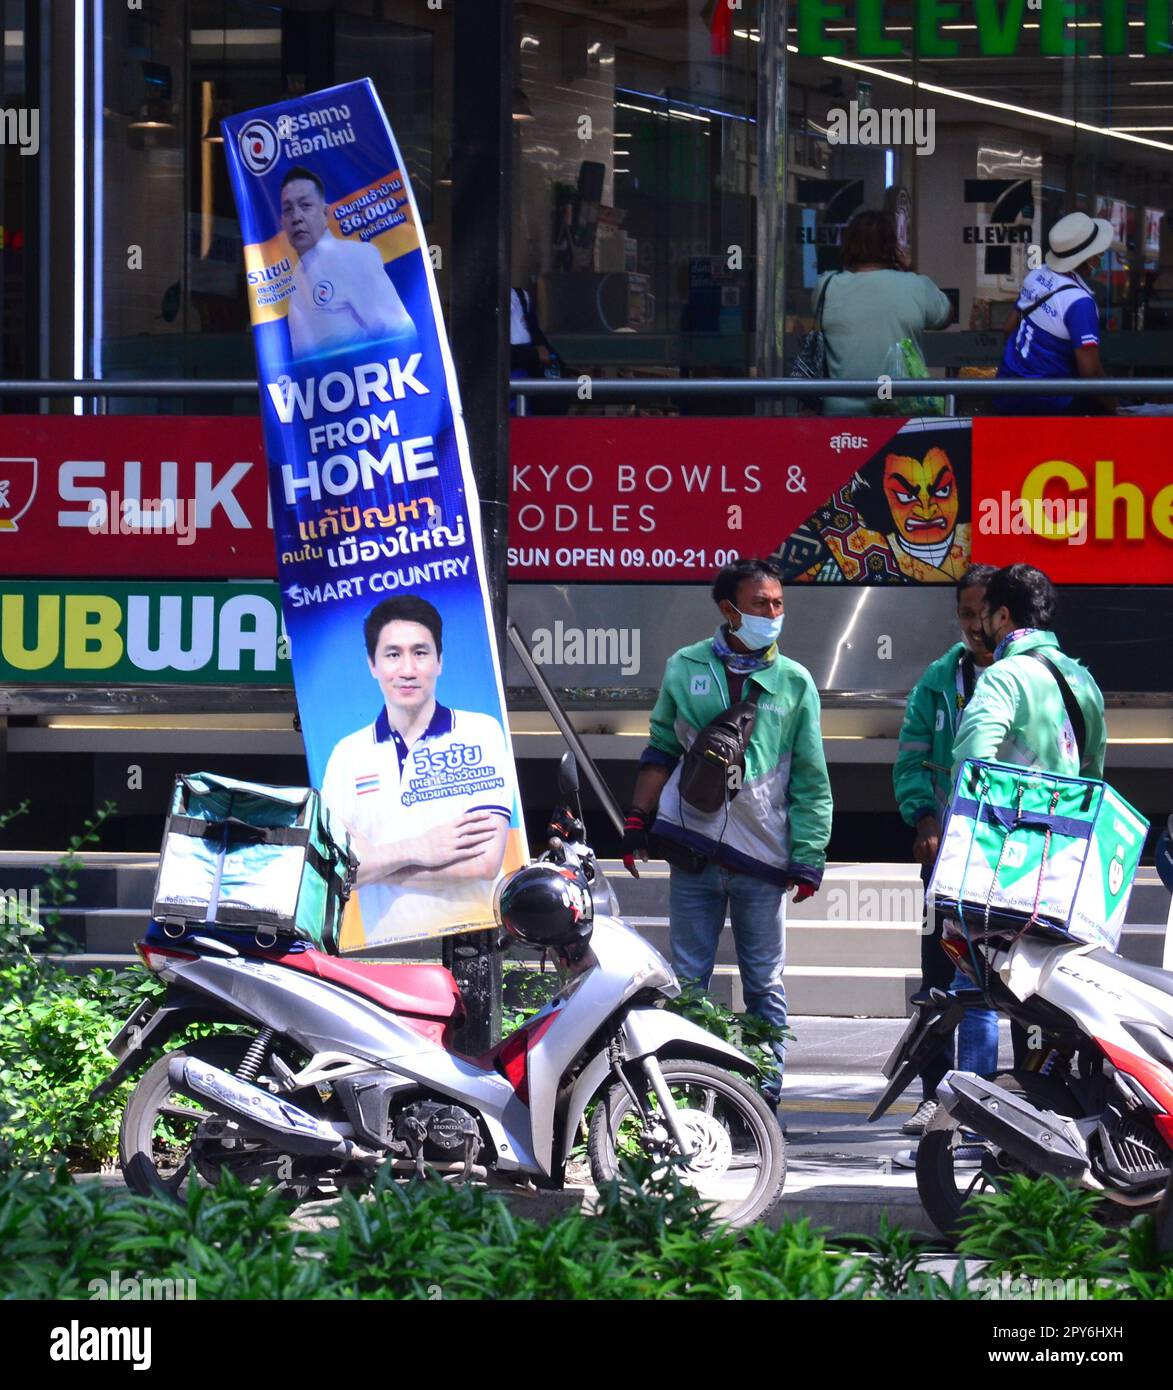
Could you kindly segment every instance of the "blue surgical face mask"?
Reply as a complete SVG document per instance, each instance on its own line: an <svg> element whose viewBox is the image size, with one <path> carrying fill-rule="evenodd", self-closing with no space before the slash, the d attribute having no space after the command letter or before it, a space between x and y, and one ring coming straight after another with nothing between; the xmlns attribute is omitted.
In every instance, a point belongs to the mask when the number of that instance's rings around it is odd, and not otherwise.
<svg viewBox="0 0 1173 1390"><path fill-rule="evenodd" d="M748 650L755 651L766 649L777 641L782 631L784 614L772 619L755 615L747 615L735 608L742 618L742 622L734 635Z"/></svg>

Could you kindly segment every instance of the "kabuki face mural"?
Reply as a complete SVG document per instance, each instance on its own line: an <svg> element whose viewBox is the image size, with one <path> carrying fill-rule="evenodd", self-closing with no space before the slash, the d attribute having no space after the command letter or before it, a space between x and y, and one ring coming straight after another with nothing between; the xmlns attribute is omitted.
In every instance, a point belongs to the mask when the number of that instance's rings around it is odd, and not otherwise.
<svg viewBox="0 0 1173 1390"><path fill-rule="evenodd" d="M883 485L896 533L903 540L914 546L933 545L951 539L956 528L959 508L957 483L953 466L943 449L930 448L922 460L890 453L884 460Z"/></svg>

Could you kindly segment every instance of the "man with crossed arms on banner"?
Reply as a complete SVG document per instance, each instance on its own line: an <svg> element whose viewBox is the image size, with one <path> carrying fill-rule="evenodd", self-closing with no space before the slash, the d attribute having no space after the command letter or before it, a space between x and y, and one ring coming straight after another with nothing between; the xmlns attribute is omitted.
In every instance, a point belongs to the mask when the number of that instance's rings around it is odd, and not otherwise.
<svg viewBox="0 0 1173 1390"><path fill-rule="evenodd" d="M288 302L288 321L293 355L297 358L315 357L367 340L379 340L412 331L414 327L374 245L341 239L331 233L323 185L317 174L298 165L287 172L281 187L281 224L289 243L300 259L293 272L293 291Z"/></svg>
<svg viewBox="0 0 1173 1390"><path fill-rule="evenodd" d="M323 798L350 829L360 862L357 877L366 944L439 932L478 922L492 923L492 892L501 871L515 799L515 779L501 723L488 714L448 708L436 701L435 686L442 669L442 618L432 603L414 595L399 595L382 601L367 615L363 626L370 672L382 690L384 706L372 724L342 738L330 754L322 784Z"/></svg>

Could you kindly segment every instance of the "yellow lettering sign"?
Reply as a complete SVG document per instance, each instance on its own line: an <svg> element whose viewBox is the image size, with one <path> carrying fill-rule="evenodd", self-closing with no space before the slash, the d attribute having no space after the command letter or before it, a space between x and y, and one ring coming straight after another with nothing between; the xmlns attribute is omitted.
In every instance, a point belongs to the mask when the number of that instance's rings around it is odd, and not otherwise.
<svg viewBox="0 0 1173 1390"><path fill-rule="evenodd" d="M1046 505L1046 489L1054 482L1063 482L1070 492L1082 491L1088 487L1087 477L1077 466L1062 460L1049 460L1035 466L1024 479L1021 491L1024 522L1032 532L1044 539L1062 541L1068 540L1078 534L1084 520L1075 507L1067 509L1061 519L1055 515L1055 509Z"/></svg>
<svg viewBox="0 0 1173 1390"><path fill-rule="evenodd" d="M107 669L117 664L124 652L124 641L118 630L122 617L122 609L116 599L103 595L67 595L65 599L65 665L71 669Z"/></svg>
<svg viewBox="0 0 1173 1390"><path fill-rule="evenodd" d="M34 671L48 667L57 659L59 644L60 598L56 595L37 595L36 635L32 649L25 647L25 602L23 594L5 594L0 602L0 651L6 663L17 670Z"/></svg>

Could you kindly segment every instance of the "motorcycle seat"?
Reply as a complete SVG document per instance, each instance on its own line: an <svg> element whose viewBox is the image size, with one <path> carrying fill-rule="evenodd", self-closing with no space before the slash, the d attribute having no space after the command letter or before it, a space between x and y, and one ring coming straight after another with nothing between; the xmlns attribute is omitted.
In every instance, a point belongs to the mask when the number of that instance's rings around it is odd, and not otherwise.
<svg viewBox="0 0 1173 1390"><path fill-rule="evenodd" d="M1124 958L1101 948L1090 953L1089 958L1101 961L1116 970L1140 982L1151 986L1167 994L1173 995L1173 972Z"/></svg>
<svg viewBox="0 0 1173 1390"><path fill-rule="evenodd" d="M282 964L354 991L391 1012L414 1015L430 1019L455 1022L464 1017L464 1005L456 981L445 966L429 963L400 964L372 961L344 960L313 949L283 957Z"/></svg>

